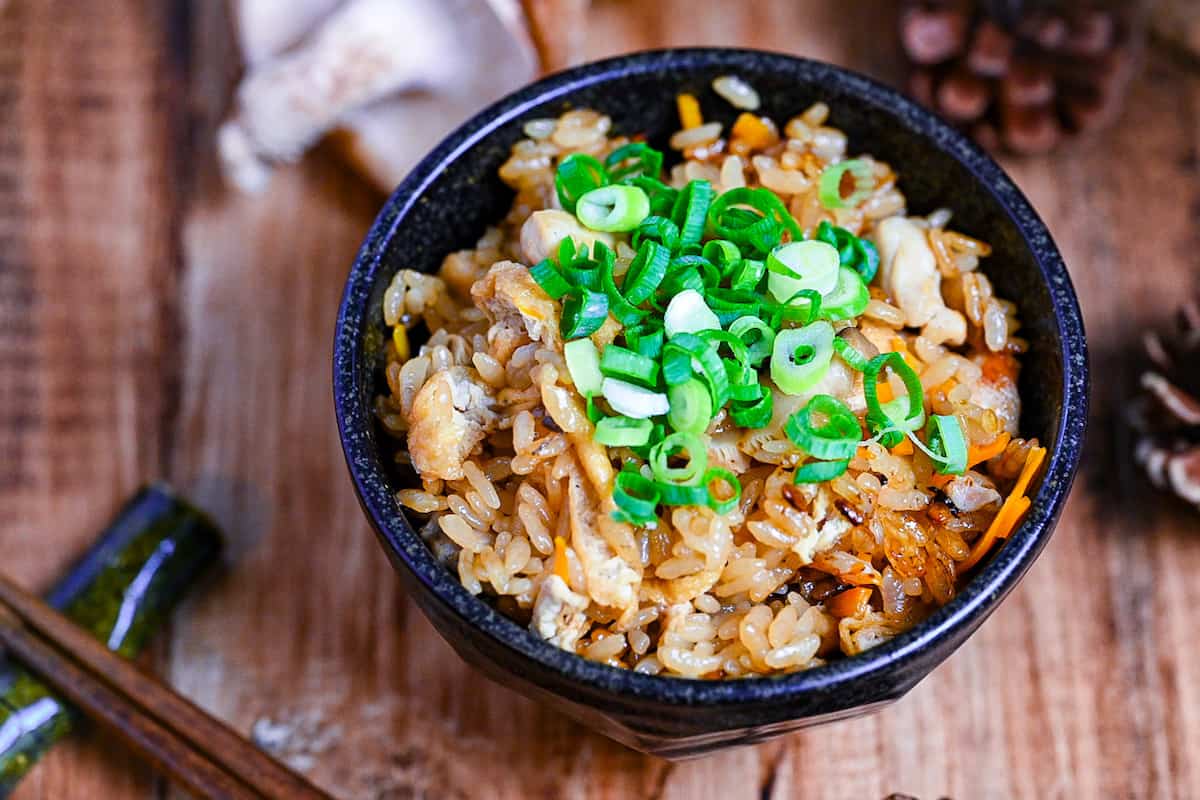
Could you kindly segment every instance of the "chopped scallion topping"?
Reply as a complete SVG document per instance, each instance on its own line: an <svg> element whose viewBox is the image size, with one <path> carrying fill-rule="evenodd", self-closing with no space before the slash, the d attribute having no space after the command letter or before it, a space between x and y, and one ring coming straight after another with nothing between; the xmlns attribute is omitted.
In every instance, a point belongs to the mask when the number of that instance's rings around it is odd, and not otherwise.
<svg viewBox="0 0 1200 800"><path fill-rule="evenodd" d="M611 377L605 377L602 382L601 393L614 411L625 416L637 419L644 419L667 414L670 408L667 395Z"/></svg>
<svg viewBox="0 0 1200 800"><path fill-rule="evenodd" d="M833 292L838 281L840 264L837 250L825 242L807 240L788 243L775 249L768 255L766 266L768 273L768 287L771 293L778 301L786 303L800 291L811 290L823 295Z"/></svg>
<svg viewBox="0 0 1200 800"><path fill-rule="evenodd" d="M833 354L833 329L827 322L819 321L801 328L783 330L776 335L771 358L771 377L776 386L786 394L798 395L810 390L823 378L829 367Z"/></svg>
<svg viewBox="0 0 1200 800"><path fill-rule="evenodd" d="M852 159L828 166L821 174L818 186L818 199L825 208L832 209L856 207L866 199L874 188L875 181L873 169L868 161L857 159ZM851 187L847 193L842 185L848 177L851 181Z"/></svg>
<svg viewBox="0 0 1200 800"><path fill-rule="evenodd" d="M587 338L582 338L564 343L564 359L569 373L577 391L586 398L600 392L603 376L600 370L600 363L595 344Z"/></svg>
<svg viewBox="0 0 1200 800"><path fill-rule="evenodd" d="M609 178L603 164L593 157L582 153L574 153L563 159L556 170L555 187L560 203L566 211L574 213L579 199L590 191L608 184Z"/></svg>
<svg viewBox="0 0 1200 800"><path fill-rule="evenodd" d="M604 350L599 363L599 370L603 376L617 378L653 388L657 381L660 368L658 361L614 344L609 344Z"/></svg>
<svg viewBox="0 0 1200 800"><path fill-rule="evenodd" d="M561 331L563 338L568 340L589 335L601 327L608 313L608 300L604 294L581 287L576 287L565 295L562 308Z"/></svg>
<svg viewBox="0 0 1200 800"><path fill-rule="evenodd" d="M690 378L680 383L670 387L668 391L669 404L668 421L676 431L699 433L705 431L712 420L714 412L711 395L703 382L695 378Z"/></svg>
<svg viewBox="0 0 1200 800"><path fill-rule="evenodd" d="M707 330L721 330L720 321L714 312L709 308L700 292L693 289L687 289L675 295L667 306L664 316L664 328L668 339L672 339L681 333L695 333Z"/></svg>
<svg viewBox="0 0 1200 800"><path fill-rule="evenodd" d="M893 447L903 439L904 432L916 429L924 422L924 397L920 379L899 353L891 352L881 354L870 361L864 373L864 393L867 406L866 421L872 432L884 447ZM881 371L886 367L891 368L901 379L907 391L907 398L898 398L891 403L903 401L903 417L890 406L886 407L878 399L878 382Z"/></svg>
<svg viewBox="0 0 1200 800"><path fill-rule="evenodd" d="M783 430L793 443L807 454L822 460L841 460L853 457L861 439L861 431L857 418L843 402L830 395L818 394L813 397L804 408L789 417ZM824 417L823 422L813 417Z"/></svg>
<svg viewBox="0 0 1200 800"><path fill-rule="evenodd" d="M650 419L635 419L619 416L601 419L596 424L594 438L597 443L607 446L623 446L632 447L646 444L650 437L654 425Z"/></svg>
<svg viewBox="0 0 1200 800"><path fill-rule="evenodd" d="M636 186L618 185L605 185L591 190L578 198L575 210L576 216L583 225L593 230L607 232L621 232L633 230L651 213L649 199L645 192Z"/></svg>

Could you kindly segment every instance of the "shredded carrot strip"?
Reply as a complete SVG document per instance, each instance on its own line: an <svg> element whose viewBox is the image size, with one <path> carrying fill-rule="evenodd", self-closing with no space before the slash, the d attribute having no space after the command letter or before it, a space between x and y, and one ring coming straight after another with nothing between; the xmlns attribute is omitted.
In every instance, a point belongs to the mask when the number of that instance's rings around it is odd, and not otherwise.
<svg viewBox="0 0 1200 800"><path fill-rule="evenodd" d="M879 381L876 386L877 386L876 396L881 403L889 402L894 399L894 393L889 382L883 381Z"/></svg>
<svg viewBox="0 0 1200 800"><path fill-rule="evenodd" d="M854 587L837 594L826 602L826 610L835 617L852 617L859 616L865 611L873 590L869 587Z"/></svg>
<svg viewBox="0 0 1200 800"><path fill-rule="evenodd" d="M1004 380L1015 381L1019 371L1019 365L1015 357L1008 353L990 353L983 359L982 370L983 379L988 383L994 384Z"/></svg>
<svg viewBox="0 0 1200 800"><path fill-rule="evenodd" d="M696 97L687 93L681 93L677 95L677 107L681 125L685 129L689 129L697 127L703 124L703 118L701 112L699 103Z"/></svg>
<svg viewBox="0 0 1200 800"><path fill-rule="evenodd" d="M940 392L945 395L948 395L958 384L957 380L952 377L937 386L933 388L933 392Z"/></svg>
<svg viewBox="0 0 1200 800"><path fill-rule="evenodd" d="M402 324L397 324L393 329L393 341L397 354L398 360L402 361L406 361L410 358L411 352L409 340L405 326Z"/></svg>
<svg viewBox="0 0 1200 800"><path fill-rule="evenodd" d="M970 569L984 557L997 539L1007 539L1031 504L1031 499L1023 495L1046 457L1046 449L1039 447L1030 450L1020 475L1012 491L1005 500L1000 510L985 533L973 546L966 560L957 563L957 572L961 574Z"/></svg>
<svg viewBox="0 0 1200 800"><path fill-rule="evenodd" d="M560 536L554 537L554 557L553 572L565 582L569 582L569 562L567 556L565 540Z"/></svg>
<svg viewBox="0 0 1200 800"><path fill-rule="evenodd" d="M1003 432L991 444L979 446L972 445L968 452L967 467L971 468L1004 452L1011 438L1009 433ZM929 483L938 488L942 488L956 476L936 474Z"/></svg>
<svg viewBox="0 0 1200 800"><path fill-rule="evenodd" d="M899 456L908 456L913 455L914 451L913 445L910 439L906 437L898 444L889 450L891 454Z"/></svg>
<svg viewBox="0 0 1200 800"><path fill-rule="evenodd" d="M870 449L865 446L859 446L859 447L856 453L856 458L866 460L872 459L872 454Z"/></svg>
<svg viewBox="0 0 1200 800"><path fill-rule="evenodd" d="M970 446L968 454L968 466L972 467L991 459L1005 451L1011 439L1011 435L1007 432L1002 432L993 442L987 445L977 446Z"/></svg>
<svg viewBox="0 0 1200 800"><path fill-rule="evenodd" d="M1035 474L1040 467L1047 453L1046 448L1039 447L1031 449L1029 453L1025 464L1013 490L1013 494L1024 495Z"/></svg>
<svg viewBox="0 0 1200 800"><path fill-rule="evenodd" d="M731 130L732 138L744 142L753 149L762 149L774 144L776 137L772 130L758 117L748 112L743 112L737 119Z"/></svg>
<svg viewBox="0 0 1200 800"><path fill-rule="evenodd" d="M908 350L906 342L901 337L893 337L891 341L893 351L899 353L907 364L911 368L915 371L919 371L919 366L915 359Z"/></svg>

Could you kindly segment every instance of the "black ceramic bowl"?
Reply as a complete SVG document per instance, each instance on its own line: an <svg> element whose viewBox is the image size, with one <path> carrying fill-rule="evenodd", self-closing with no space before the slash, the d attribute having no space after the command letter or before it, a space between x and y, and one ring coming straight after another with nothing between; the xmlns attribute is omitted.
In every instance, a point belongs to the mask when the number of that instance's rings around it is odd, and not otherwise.
<svg viewBox="0 0 1200 800"><path fill-rule="evenodd" d="M462 657L502 684L546 702L634 749L680 757L764 739L805 726L866 712L898 699L962 644L1016 584L1049 539L1077 468L1086 415L1087 361L1080 311L1065 267L1042 221L997 164L938 118L884 86L843 69L787 56L744 50L688 49L640 53L582 66L541 80L486 109L448 136L393 193L374 224L350 272L337 323L334 357L334 391L342 445L360 501L410 594L439 631ZM1031 347L1022 372L1022 431L1049 446L1048 467L1027 519L952 602L912 630L860 656L783 677L714 681L648 676L593 663L549 645L469 592L433 558L394 499L398 477L389 471L395 444L381 433L372 415L372 401L383 387L381 295L398 268L434 271L449 251L473 246L486 227L506 214L512 195L496 175L527 120L555 116L572 107L592 107L612 116L615 132L642 133L661 145L677 125L674 97L683 90L701 97L706 117L731 122L736 112L710 90L711 79L728 72L747 78L763 98L762 113L784 121L819 99L832 106L831 123L848 133L852 151L870 152L896 167L911 211L924 213L943 205L954 209L954 227L991 243L996 251L984 268L1001 295L1017 301Z"/></svg>

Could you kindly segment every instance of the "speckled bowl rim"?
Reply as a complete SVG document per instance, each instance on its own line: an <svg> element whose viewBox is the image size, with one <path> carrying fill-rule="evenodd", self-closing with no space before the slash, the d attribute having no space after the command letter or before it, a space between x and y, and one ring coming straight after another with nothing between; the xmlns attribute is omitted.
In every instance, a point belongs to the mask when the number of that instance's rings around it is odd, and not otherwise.
<svg viewBox="0 0 1200 800"><path fill-rule="evenodd" d="M438 599L464 621L511 650L558 673L567 680L621 696L681 705L762 703L814 692L828 693L843 685L875 677L917 656L989 612L1014 587L1048 540L1068 493L1078 465L1087 415L1087 352L1079 306L1064 263L1046 227L1020 191L992 158L938 117L883 84L843 68L783 54L744 49L690 48L638 52L582 65L541 79L498 101L456 129L425 157L391 195L374 223L350 271L337 321L334 355L334 394L340 435L350 473L362 503L387 546ZM629 76L673 70L751 67L758 71L765 69L812 84L828 83L892 118L911 135L923 137L961 163L1012 218L1039 265L1052 300L1063 365L1064 396L1052 456L1029 514L1003 547L950 603L910 630L861 655L785 676L710 681L647 675L592 662L548 644L467 591L453 574L437 563L397 506L373 440L371 410L357 399L356 376L361 369L363 335L374 274L398 225L445 169L477 143L548 101L561 100L584 88Z"/></svg>

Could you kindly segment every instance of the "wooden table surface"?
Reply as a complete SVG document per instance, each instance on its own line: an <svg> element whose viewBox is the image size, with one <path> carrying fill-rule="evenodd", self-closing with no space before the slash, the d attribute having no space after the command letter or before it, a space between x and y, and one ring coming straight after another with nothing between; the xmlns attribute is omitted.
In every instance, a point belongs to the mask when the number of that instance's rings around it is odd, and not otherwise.
<svg viewBox="0 0 1200 800"><path fill-rule="evenodd" d="M970 642L903 700L877 715L678 765L638 755L480 677L458 660L401 592L353 497L336 437L329 386L331 333L344 274L381 200L325 151L277 174L266 194L247 198L222 187L210 142L239 68L226 17L218 0L0 0L0 543L4 569L31 587L43 588L81 550L122 499L145 480L167 477L218 518L231 541L229 565L185 604L147 662L190 697L281 754L337 796L347 798L879 798L896 791L926 798L1200 798L1200 517L1149 490L1132 464L1119 410L1138 374L1138 333L1196 287L1200 248L1200 77L1169 56L1152 53L1118 126L1090 145L1051 158L1005 162L1055 233L1079 289L1093 350L1094 412L1085 466L1056 537L1020 588ZM890 3L824 0L712 4L596 0L586 36L589 57L660 45L741 43L822 58L886 77L897 75ZM171 791L115 746L85 734L57 749L21 786L19 800L160 798Z"/></svg>

